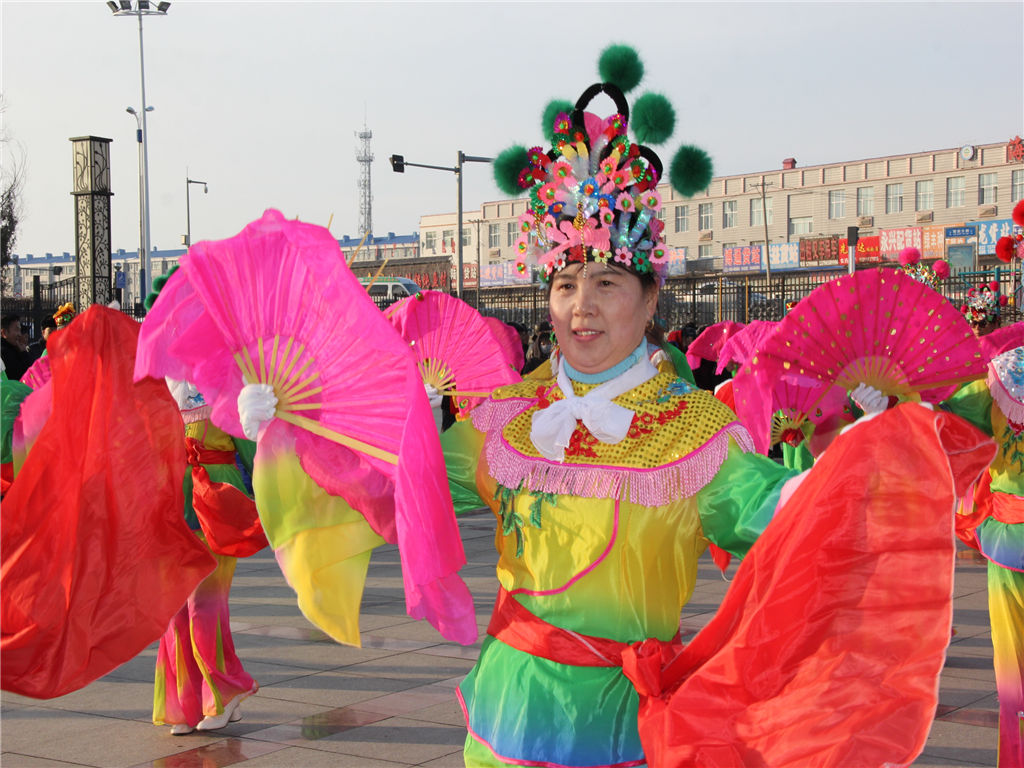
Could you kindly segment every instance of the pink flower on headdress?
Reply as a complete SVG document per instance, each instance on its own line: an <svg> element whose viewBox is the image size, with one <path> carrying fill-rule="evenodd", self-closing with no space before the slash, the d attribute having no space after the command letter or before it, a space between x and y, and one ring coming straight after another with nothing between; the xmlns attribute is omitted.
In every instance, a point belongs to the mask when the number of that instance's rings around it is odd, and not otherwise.
<svg viewBox="0 0 1024 768"><path fill-rule="evenodd" d="M551 182L543 185L538 192L539 199L547 205L549 205L555 202L557 198L557 188L555 183Z"/></svg>
<svg viewBox="0 0 1024 768"><path fill-rule="evenodd" d="M529 238L526 234L518 238L516 242L516 247L517 253L521 255L525 255L528 251L529 247Z"/></svg>
<svg viewBox="0 0 1024 768"><path fill-rule="evenodd" d="M520 172L517 178L517 183L520 188L527 189L533 184L533 180L531 172L529 168L523 168Z"/></svg>
<svg viewBox="0 0 1024 768"><path fill-rule="evenodd" d="M632 196L625 192L623 192L616 198L616 208L623 211L630 212L634 210L634 201Z"/></svg>
<svg viewBox="0 0 1024 768"><path fill-rule="evenodd" d="M615 214L613 210L608 208L602 208L599 213L599 221L605 226L609 226L613 224L615 220Z"/></svg>
<svg viewBox="0 0 1024 768"><path fill-rule="evenodd" d="M661 199L656 190L649 190L640 195L639 204L648 209L655 211L659 209L661 205Z"/></svg>
<svg viewBox="0 0 1024 768"><path fill-rule="evenodd" d="M652 218L649 224L652 240L658 241L665 225L664 222L657 218Z"/></svg>
<svg viewBox="0 0 1024 768"><path fill-rule="evenodd" d="M573 171L572 166L566 161L562 160L554 163L551 168L550 171L553 178L558 180L563 181L568 177L572 177Z"/></svg>
<svg viewBox="0 0 1024 768"><path fill-rule="evenodd" d="M621 189L628 185L631 181L630 174L625 170L620 169L610 175L610 180L617 188Z"/></svg>
<svg viewBox="0 0 1024 768"><path fill-rule="evenodd" d="M520 215L518 218L520 232L526 233L532 230L534 219L533 213L529 211Z"/></svg>
<svg viewBox="0 0 1024 768"><path fill-rule="evenodd" d="M651 249L650 256L650 261L654 264L660 264L666 262L668 259L668 252L662 247Z"/></svg>
<svg viewBox="0 0 1024 768"><path fill-rule="evenodd" d="M599 165L600 173L607 177L611 176L617 170L617 163L610 157L606 157Z"/></svg>
<svg viewBox="0 0 1024 768"><path fill-rule="evenodd" d="M521 274L525 273L527 268L525 262L517 259L515 263L515 267L517 271Z"/></svg>
<svg viewBox="0 0 1024 768"><path fill-rule="evenodd" d="M630 264L633 255L627 248L621 247L615 250L614 262L620 263L626 266Z"/></svg>
<svg viewBox="0 0 1024 768"><path fill-rule="evenodd" d="M571 124L570 118L568 114L563 111L556 116L554 124L554 131L559 134L568 134L570 130Z"/></svg>
<svg viewBox="0 0 1024 768"><path fill-rule="evenodd" d="M542 148L538 146L536 146L527 151L530 163L535 166L538 166L542 164L542 158L548 159Z"/></svg>
<svg viewBox="0 0 1024 768"><path fill-rule="evenodd" d="M944 260L937 260L933 265L933 271L940 279L944 279L948 277L950 273L949 263Z"/></svg>

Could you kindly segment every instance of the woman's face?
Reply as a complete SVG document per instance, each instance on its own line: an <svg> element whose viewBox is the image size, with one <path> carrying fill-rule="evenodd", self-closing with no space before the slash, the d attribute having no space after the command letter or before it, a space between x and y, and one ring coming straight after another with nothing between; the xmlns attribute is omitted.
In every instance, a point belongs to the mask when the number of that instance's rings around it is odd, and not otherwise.
<svg viewBox="0 0 1024 768"><path fill-rule="evenodd" d="M574 263L564 268L553 277L549 303L552 324L561 352L572 367L583 373L599 373L619 363L634 351L644 336L645 328L655 313L658 289L645 289L639 278L630 272L604 264L589 263L585 271L581 263Z"/></svg>

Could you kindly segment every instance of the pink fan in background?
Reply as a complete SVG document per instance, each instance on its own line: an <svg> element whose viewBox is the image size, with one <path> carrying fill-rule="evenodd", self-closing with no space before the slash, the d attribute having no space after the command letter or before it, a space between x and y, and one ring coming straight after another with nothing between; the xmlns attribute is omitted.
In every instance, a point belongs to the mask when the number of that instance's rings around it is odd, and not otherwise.
<svg viewBox="0 0 1024 768"><path fill-rule="evenodd" d="M384 313L409 345L416 359L423 382L444 395L452 395L462 413L481 403L493 389L521 380L518 372L512 370L498 340L483 317L470 305L443 292L425 290L417 296L410 297L390 306Z"/></svg>
<svg viewBox="0 0 1024 768"><path fill-rule="evenodd" d="M1020 346L1024 346L1024 320L1010 325L1001 327L980 338L981 347L986 360L989 360L1005 352ZM21 379L25 383L29 383L26 379L27 375Z"/></svg>
<svg viewBox="0 0 1024 768"><path fill-rule="evenodd" d="M888 395L907 396L934 391L984 376L985 362L980 345L963 316L941 294L901 272L885 269L870 269L820 285L780 322L777 330L766 341L757 358L770 382L788 374L820 382L822 398L832 384L847 392L863 382Z"/></svg>
<svg viewBox="0 0 1024 768"><path fill-rule="evenodd" d="M400 548L408 611L415 618L427 618L445 637L468 643L477 636L471 595L455 573L466 562L454 516L436 429L412 354L346 265L336 241L325 228L286 219L273 209L232 238L195 244L181 260L181 267L168 281L143 324L134 377L165 376L193 382L211 406L211 421L232 435L242 436L236 401L244 383L271 384L277 399L275 417L259 434L256 459L269 475L288 462L289 452L301 459L302 467L327 493L348 499L379 535ZM324 526L323 520L294 523L285 518L264 525L286 577L288 564L276 532ZM335 466L335 473L318 472L317 467ZM257 491L261 520L266 512Z"/></svg>
<svg viewBox="0 0 1024 768"><path fill-rule="evenodd" d="M764 340L775 330L777 323L772 321L753 320L735 332L726 336L719 353L716 373L721 373L729 364L734 363L741 366L748 361L756 349L763 345Z"/></svg>
<svg viewBox="0 0 1024 768"><path fill-rule="evenodd" d="M39 389L47 383L52 377L50 360L48 355L44 355L36 360L29 368L19 381L35 390Z"/></svg>
<svg viewBox="0 0 1024 768"><path fill-rule="evenodd" d="M729 337L733 335L743 328L743 324L730 321L723 321L707 327L695 339L686 350L686 358L692 369L699 368L701 359L705 359L717 362L723 346Z"/></svg>
<svg viewBox="0 0 1024 768"><path fill-rule="evenodd" d="M511 367L517 372L521 371L525 362L524 348L518 331L513 327L494 317L484 316L485 321L497 339L507 358Z"/></svg>

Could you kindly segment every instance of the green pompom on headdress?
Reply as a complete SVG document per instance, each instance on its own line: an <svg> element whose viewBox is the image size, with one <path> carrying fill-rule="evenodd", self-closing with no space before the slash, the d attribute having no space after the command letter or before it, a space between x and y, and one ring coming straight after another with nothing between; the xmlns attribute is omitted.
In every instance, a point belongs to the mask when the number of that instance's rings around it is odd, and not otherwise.
<svg viewBox="0 0 1024 768"><path fill-rule="evenodd" d="M644 67L636 51L630 46L617 44L607 47L600 55L598 66L599 74L604 82L616 85L623 93L627 93L637 86L643 78L644 72Z"/></svg>
<svg viewBox="0 0 1024 768"><path fill-rule="evenodd" d="M164 274L154 278L152 285L152 289L147 295L144 300L144 306L147 312L151 309L157 298L168 280L180 266L176 264Z"/></svg>

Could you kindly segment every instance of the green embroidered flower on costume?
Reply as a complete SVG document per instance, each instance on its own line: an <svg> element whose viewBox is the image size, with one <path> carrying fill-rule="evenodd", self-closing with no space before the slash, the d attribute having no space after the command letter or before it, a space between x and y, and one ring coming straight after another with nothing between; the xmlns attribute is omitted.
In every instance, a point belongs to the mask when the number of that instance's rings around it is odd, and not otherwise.
<svg viewBox="0 0 1024 768"><path fill-rule="evenodd" d="M1021 443L1024 442L1024 433L1019 432L1013 428L1009 423L1004 428L1001 440L1001 451L1004 458L1009 464L1015 465L1018 471L1024 471L1024 450L1022 450Z"/></svg>

